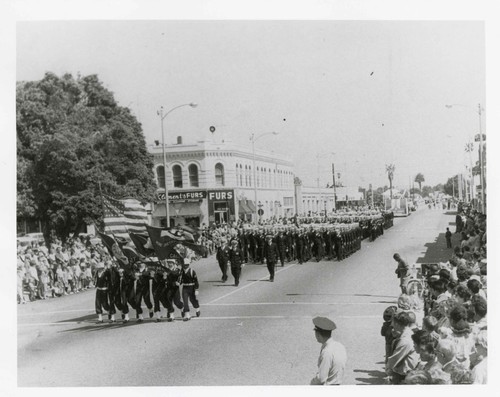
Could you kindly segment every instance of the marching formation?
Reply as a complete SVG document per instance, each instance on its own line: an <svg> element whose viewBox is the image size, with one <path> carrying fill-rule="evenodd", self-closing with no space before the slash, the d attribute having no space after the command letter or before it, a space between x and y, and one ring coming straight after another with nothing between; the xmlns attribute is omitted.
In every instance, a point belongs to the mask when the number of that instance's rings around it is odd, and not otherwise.
<svg viewBox="0 0 500 397"><path fill-rule="evenodd" d="M361 248L362 238L373 240L383 233L384 228L392 226L393 213L365 209L355 211L344 211L332 217L297 217L257 225L241 222L230 225L226 224L195 230L188 227L169 229L147 227L148 234L130 233L131 241L124 241L104 233L99 233L102 242L90 243L89 239L70 239L63 244L56 240L49 254L47 247L28 247L24 252L20 248L18 254L19 272L29 263L33 272L24 272L30 281L27 286L21 278L18 287L18 303L26 303L24 290L29 289L30 300L64 295L92 287L96 288L95 309L99 323L103 323L105 313L110 323L117 322L116 315L119 310L123 322L130 322L130 310L134 311L138 322L144 321L143 307L147 310L149 318L171 321L175 320L175 307L179 310L184 322L190 319L190 302L197 316L201 314L198 299L199 284L196 273L190 266L191 261L202 255L214 254L221 271L221 282L227 282L229 270L237 288L240 283L241 272L246 263L258 263L267 265L270 282L274 281L276 266L295 261L301 264L311 261L332 260L341 261ZM167 312L162 318L162 306Z"/></svg>

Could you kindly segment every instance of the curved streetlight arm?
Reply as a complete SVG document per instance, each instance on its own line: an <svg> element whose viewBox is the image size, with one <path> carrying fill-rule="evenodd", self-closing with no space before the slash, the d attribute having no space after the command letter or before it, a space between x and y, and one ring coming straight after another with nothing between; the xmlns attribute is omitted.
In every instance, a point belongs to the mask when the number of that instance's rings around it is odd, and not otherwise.
<svg viewBox="0 0 500 397"><path fill-rule="evenodd" d="M480 105L479 103L478 107L478 111L473 108L469 106L457 103L453 103L455 104L446 104L445 107L449 109L453 109L452 108L457 106L462 107L468 109L473 112L477 114L481 115L484 110Z"/></svg>
<svg viewBox="0 0 500 397"><path fill-rule="evenodd" d="M254 133L251 134L250 139L253 143L255 142L262 137L268 135L277 135L280 133L273 131L272 132L268 132L260 134L256 138Z"/></svg>
<svg viewBox="0 0 500 397"><path fill-rule="evenodd" d="M171 109L164 114L163 113L163 107L161 107L161 112L162 112L160 116L161 116L161 120L162 120L169 114L173 111L177 109L182 107L189 106L194 108L198 106L197 105L196 103L189 103L185 104L179 105Z"/></svg>

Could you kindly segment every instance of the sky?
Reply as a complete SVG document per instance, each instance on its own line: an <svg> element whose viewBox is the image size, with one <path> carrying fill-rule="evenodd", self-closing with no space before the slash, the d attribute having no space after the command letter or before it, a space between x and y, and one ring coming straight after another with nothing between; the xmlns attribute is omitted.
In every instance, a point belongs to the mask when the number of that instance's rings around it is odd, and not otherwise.
<svg viewBox="0 0 500 397"><path fill-rule="evenodd" d="M204 139L225 139L250 146L249 135L274 131L279 134L262 137L255 146L287 155L293 162L296 175L308 186L315 186L319 174L321 185L331 182L332 161L344 184L364 187L388 185L385 164L395 164L394 185L405 188L417 173L423 173L426 184L435 185L462 171L470 161L464 153L464 146L479 129L478 103L485 107L485 42L483 22L469 21L236 21L34 21L17 23L16 80L40 80L47 71L60 75L67 73L84 75L95 74L114 95L120 105L129 107L141 123L148 145L161 138L160 120L156 111L162 106L167 110L184 103L195 102L199 106L194 109L187 107L175 110L164 121L167 143L173 143L180 134L186 143ZM209 130L210 125L217 127L213 136ZM473 161L478 158L476 143ZM449 110L445 104L458 104Z"/></svg>

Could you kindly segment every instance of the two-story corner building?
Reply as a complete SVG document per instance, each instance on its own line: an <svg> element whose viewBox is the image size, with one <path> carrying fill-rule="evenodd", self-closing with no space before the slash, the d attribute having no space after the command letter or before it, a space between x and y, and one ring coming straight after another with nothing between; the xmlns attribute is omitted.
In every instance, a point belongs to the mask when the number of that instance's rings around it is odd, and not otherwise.
<svg viewBox="0 0 500 397"><path fill-rule="evenodd" d="M201 141L191 144L182 142L182 137L177 137L177 144L165 146L167 169L165 173L163 161L163 149L161 145L149 146L149 152L154 156L154 172L158 187L156 202L151 205L152 225L165 225L165 175L168 191L170 224L200 226L215 223L230 222L240 219L253 221L256 211L261 219L283 216L292 216L296 211L294 196L294 174L291 160L279 154L255 149L255 157L250 146L238 145L227 141L220 143L209 141Z"/></svg>

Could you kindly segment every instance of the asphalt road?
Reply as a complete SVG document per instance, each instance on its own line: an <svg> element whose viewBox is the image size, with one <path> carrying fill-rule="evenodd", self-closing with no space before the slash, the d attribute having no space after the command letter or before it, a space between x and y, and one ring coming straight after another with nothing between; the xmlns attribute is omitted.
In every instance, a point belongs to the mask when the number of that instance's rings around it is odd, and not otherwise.
<svg viewBox="0 0 500 397"><path fill-rule="evenodd" d="M449 223L454 222L454 214L423 208L408 217L395 219L395 224L374 242L363 241L361 250L341 262L309 262L305 264L290 263L278 268L274 283L268 282L267 266L249 264L243 268L240 286L220 282L220 272L213 256L193 264L200 281L201 317L184 323L177 312L178 321L157 323L148 319L140 325L134 322L96 325L93 311L94 291L18 306L18 386L148 386L307 385L315 373L320 346L316 341L313 331L312 318L318 315L331 317L338 325L333 337L346 345L348 360L344 384L383 384L384 339L380 335L383 310L396 302L399 290L392 254L398 251L410 264L446 260L452 252L445 248L444 233Z"/></svg>

